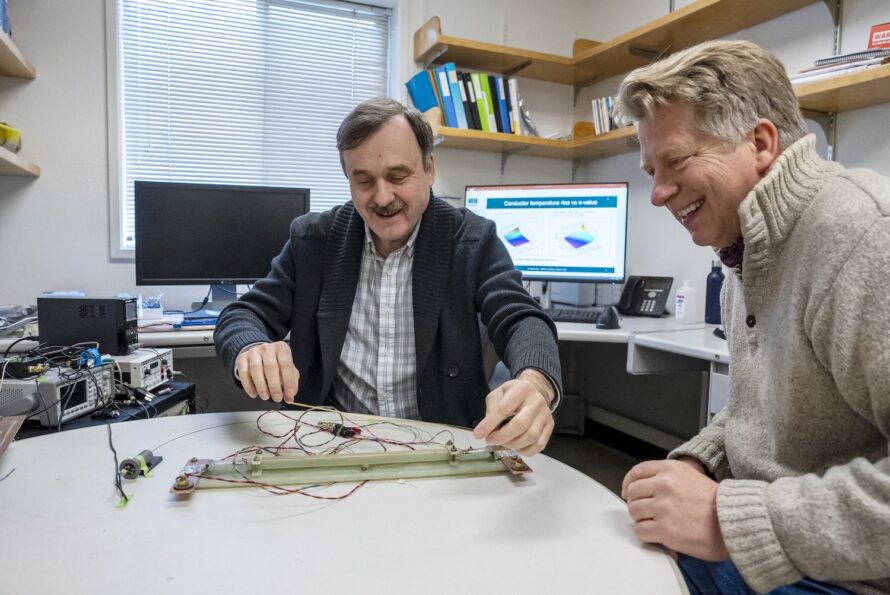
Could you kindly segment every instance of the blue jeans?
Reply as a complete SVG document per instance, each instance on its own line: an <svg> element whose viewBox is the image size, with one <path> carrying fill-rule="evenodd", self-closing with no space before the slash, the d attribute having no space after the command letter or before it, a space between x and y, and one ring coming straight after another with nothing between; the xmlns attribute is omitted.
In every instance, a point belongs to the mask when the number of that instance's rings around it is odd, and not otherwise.
<svg viewBox="0 0 890 595"><path fill-rule="evenodd" d="M747 595L755 593L745 582L736 567L731 561L715 562L708 562L682 554L678 554L678 564L691 595ZM837 586L807 578L795 583L782 586L769 593L780 595L853 595L850 591Z"/></svg>

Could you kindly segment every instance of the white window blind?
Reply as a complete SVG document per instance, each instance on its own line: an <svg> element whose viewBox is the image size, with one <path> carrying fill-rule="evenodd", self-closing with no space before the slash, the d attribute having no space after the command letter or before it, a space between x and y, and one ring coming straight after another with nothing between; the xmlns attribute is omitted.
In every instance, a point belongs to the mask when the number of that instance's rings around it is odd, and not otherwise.
<svg viewBox="0 0 890 595"><path fill-rule="evenodd" d="M134 248L133 180L310 187L311 210L324 210L349 199L348 185L340 166L335 137L340 122L359 101L387 93L390 10L330 0L119 0L120 142L120 248L125 250Z"/></svg>

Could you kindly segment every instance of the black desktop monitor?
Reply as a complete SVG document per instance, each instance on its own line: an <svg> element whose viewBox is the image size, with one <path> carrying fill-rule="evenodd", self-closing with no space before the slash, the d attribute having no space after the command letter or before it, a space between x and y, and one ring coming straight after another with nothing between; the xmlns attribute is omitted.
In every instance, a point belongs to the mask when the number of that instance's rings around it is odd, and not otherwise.
<svg viewBox="0 0 890 595"><path fill-rule="evenodd" d="M465 208L494 221L498 235L524 279L554 282L600 282L619 283L625 281L628 195L628 183L573 183L569 184L542 184L466 186Z"/></svg>
<svg viewBox="0 0 890 595"><path fill-rule="evenodd" d="M296 188L198 184L136 181L134 185L136 285L193 285L210 284L213 289L213 308L218 309L234 299L235 283L252 283L266 276L273 258L278 255L288 238L290 223L295 217L307 213L309 208L309 189Z"/></svg>

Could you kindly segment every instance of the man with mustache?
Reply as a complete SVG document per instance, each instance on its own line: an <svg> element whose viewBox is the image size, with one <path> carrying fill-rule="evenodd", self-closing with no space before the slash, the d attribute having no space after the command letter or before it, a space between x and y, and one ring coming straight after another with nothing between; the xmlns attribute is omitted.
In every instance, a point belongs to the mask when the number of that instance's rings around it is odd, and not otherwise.
<svg viewBox="0 0 890 595"><path fill-rule="evenodd" d="M432 195L435 172L432 129L418 111L381 96L358 105L342 122L337 137L342 167L349 181L352 201L327 211L298 217L291 226L290 237L268 276L221 313L214 336L217 352L250 397L287 403L326 404L347 411L472 426L476 437L530 455L542 451L554 427L552 412L559 402L561 379L555 327L526 291L492 223L463 209L456 209ZM480 318L499 356L509 369L513 378L489 393L483 366L479 326Z"/></svg>
<svg viewBox="0 0 890 595"><path fill-rule="evenodd" d="M679 554L678 563L691 593L890 593L890 297L884 284L890 276L890 180L871 171L847 168L820 157L784 68L774 55L747 41L714 41L701 44L629 73L621 85L615 107L623 119L637 122L642 169L652 178L651 203L668 209L698 245L714 247L729 270L721 297L730 357L730 393L727 407L699 434L672 452L666 461L647 461L631 469L622 486L636 534L645 542L662 544Z"/></svg>

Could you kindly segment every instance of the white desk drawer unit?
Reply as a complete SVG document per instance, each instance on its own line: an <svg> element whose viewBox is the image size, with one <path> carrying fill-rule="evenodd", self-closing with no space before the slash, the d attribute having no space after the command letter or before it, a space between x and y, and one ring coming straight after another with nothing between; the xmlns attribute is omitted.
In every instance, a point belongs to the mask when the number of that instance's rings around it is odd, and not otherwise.
<svg viewBox="0 0 890 595"><path fill-rule="evenodd" d="M708 422L727 405L729 390L729 365L726 363L712 362L710 367L709 384Z"/></svg>

